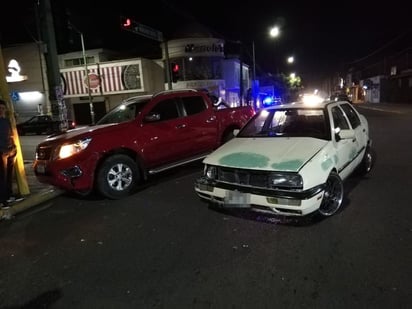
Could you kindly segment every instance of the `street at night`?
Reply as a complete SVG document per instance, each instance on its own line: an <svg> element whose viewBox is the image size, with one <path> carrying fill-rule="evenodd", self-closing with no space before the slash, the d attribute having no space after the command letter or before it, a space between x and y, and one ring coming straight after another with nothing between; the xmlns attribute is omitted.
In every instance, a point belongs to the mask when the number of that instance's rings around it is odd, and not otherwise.
<svg viewBox="0 0 412 309"><path fill-rule="evenodd" d="M210 208L196 196L193 188L194 180L203 172L200 162L159 175L149 181L139 192L120 200L108 200L97 196L82 198L67 193L18 215L13 219L0 222L0 308L266 308L408 308L412 302L411 289L412 231L410 202L412 142L412 111L408 110L388 112L360 107L357 109L367 117L377 159L373 170L365 178L350 177L345 183L345 197L343 209L333 216L320 221L304 219L289 219L259 214L225 212Z"/></svg>

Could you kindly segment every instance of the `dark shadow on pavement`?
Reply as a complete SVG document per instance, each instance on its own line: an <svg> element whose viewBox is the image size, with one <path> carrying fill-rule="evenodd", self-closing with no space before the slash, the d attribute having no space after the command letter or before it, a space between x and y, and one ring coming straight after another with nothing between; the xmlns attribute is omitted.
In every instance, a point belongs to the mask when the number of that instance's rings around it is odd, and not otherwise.
<svg viewBox="0 0 412 309"><path fill-rule="evenodd" d="M52 305L59 300L62 296L63 295L60 289L56 289L54 290L48 291L41 294L35 298L24 304L20 306L16 306L4 307L1 309L45 309L52 308Z"/></svg>

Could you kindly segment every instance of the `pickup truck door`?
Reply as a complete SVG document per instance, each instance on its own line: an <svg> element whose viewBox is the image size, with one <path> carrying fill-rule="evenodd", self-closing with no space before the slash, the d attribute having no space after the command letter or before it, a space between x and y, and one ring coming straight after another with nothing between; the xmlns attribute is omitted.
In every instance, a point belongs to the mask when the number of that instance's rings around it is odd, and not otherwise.
<svg viewBox="0 0 412 309"><path fill-rule="evenodd" d="M202 96L195 96L193 95L189 96L181 96L181 102L185 118L188 137L187 142L191 144L186 146L193 155L199 154L213 150L217 144L218 131L217 118L212 107L207 104Z"/></svg>
<svg viewBox="0 0 412 309"><path fill-rule="evenodd" d="M167 99L163 99L157 100L149 111L143 115L143 136L138 140L142 140L141 151L148 167L152 167L177 161L187 156L189 142L187 132L187 126L178 106L178 99L174 97L172 98L168 97Z"/></svg>

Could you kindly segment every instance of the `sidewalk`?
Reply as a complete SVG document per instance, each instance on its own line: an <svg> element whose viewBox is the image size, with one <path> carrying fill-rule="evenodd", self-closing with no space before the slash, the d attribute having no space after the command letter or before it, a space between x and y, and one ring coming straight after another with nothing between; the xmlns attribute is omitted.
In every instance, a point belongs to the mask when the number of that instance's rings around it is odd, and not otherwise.
<svg viewBox="0 0 412 309"><path fill-rule="evenodd" d="M0 209L0 220L5 219L11 219L15 215L37 205L54 198L65 192L53 186L40 183L37 179L34 173L32 166L32 162L25 162L25 171L30 193L25 196L23 200L16 202L10 204L10 208L5 210ZM17 190L15 187L15 193Z"/></svg>

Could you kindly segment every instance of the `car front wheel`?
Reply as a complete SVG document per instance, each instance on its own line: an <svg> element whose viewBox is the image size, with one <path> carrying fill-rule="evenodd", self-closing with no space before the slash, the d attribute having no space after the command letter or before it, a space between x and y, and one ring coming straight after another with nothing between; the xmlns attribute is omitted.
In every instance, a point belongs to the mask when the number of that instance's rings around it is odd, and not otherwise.
<svg viewBox="0 0 412 309"><path fill-rule="evenodd" d="M325 184L325 188L323 198L320 206L318 212L321 216L326 217L331 216L337 212L340 208L342 204L344 192L342 179L340 177L337 173L332 171L329 176Z"/></svg>
<svg viewBox="0 0 412 309"><path fill-rule="evenodd" d="M135 189L140 178L139 174L139 170L136 162L126 155L118 154L106 159L102 164L97 174L96 185L97 183L97 190L104 196L110 199L120 199L131 194L134 189Z"/></svg>

